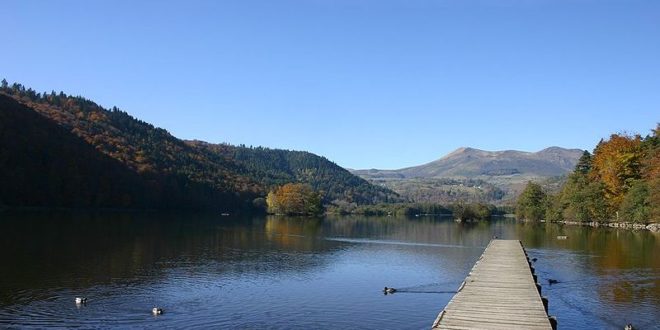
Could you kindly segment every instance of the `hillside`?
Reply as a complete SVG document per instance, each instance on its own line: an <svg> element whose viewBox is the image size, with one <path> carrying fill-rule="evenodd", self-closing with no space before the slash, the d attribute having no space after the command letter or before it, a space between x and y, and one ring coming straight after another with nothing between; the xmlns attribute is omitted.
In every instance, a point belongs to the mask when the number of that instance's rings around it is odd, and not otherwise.
<svg viewBox="0 0 660 330"><path fill-rule="evenodd" d="M245 171L243 173L253 178L257 178L266 187L278 186L291 182L304 182L310 184L314 189L322 192L327 202L338 201L354 202L358 204L370 204L382 202L401 201L400 197L385 188L370 184L366 181L323 157L307 152L265 148L261 147L253 148L241 147L224 144L212 144L201 141L187 141L188 144L204 152L210 160L217 157L231 159Z"/></svg>
<svg viewBox="0 0 660 330"><path fill-rule="evenodd" d="M88 207L93 206L98 207L129 204L131 199L140 205L142 201L134 200L144 193L144 184L137 174L129 170L119 162L98 152L83 140L51 121L5 95L0 95L0 143L2 147L0 155L0 180L3 184L0 190L0 204L23 206L42 206L49 205L63 207L75 206Z"/></svg>
<svg viewBox="0 0 660 330"><path fill-rule="evenodd" d="M514 198L528 180L546 182L550 188L558 189L560 179L572 170L584 151L577 149L567 149L556 147L551 147L537 152L527 152L511 150L503 151L487 151L471 148L461 148L435 161L423 165L394 170L354 170L352 173L393 190L405 197L418 202L435 202L446 203L463 200L502 203Z"/></svg>
<svg viewBox="0 0 660 330"><path fill-rule="evenodd" d="M89 147L87 153L94 151L99 154L96 158L110 160L122 165L122 170L132 177L125 182L118 181L112 188L124 193L132 189L146 189L153 192L147 194L148 199L153 198L150 202L104 203L107 207L140 207L237 209L251 207L253 198L263 197L274 185L289 182L304 182L325 191L325 201L344 200L360 203L382 202L397 196L386 188L376 187L346 171L324 158L308 153L258 148L252 149L223 145L213 146L199 142L187 142L174 137L165 130L139 120L116 108L108 110L89 100L60 93L38 93L19 84L8 85L4 82L0 92L3 97L2 111L14 116L19 113L32 112L41 116L27 115L15 118L16 127L32 127L35 120L46 119L50 130L53 123ZM16 150L51 149L43 143L60 144L65 148L74 141L68 138L51 141L47 139L34 139L25 130L7 130L2 132L3 140L0 149L4 158L18 157ZM40 154L25 154L26 176L38 176L46 186L52 180L70 181L75 174L52 167L47 162L41 170L49 174L33 173L37 169L30 166L30 159L40 159ZM79 163L79 168L106 168L105 160L100 162ZM64 153L53 157L62 162L74 162L75 153ZM45 197L44 201L33 205L59 204L48 201L57 190ZM14 150L11 141L24 141L23 149ZM11 195L13 191L11 187L3 187L4 195ZM10 163L4 162L0 170L5 171ZM65 200L65 205L79 205ZM97 205L90 202L83 205L93 207ZM3 201L9 205L16 205L7 200Z"/></svg>

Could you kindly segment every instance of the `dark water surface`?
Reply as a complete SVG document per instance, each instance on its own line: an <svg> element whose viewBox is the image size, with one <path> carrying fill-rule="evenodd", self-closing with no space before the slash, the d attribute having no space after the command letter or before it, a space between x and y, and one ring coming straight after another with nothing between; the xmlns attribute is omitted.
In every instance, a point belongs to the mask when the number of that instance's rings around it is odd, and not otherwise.
<svg viewBox="0 0 660 330"><path fill-rule="evenodd" d="M531 257L538 258L536 266L544 292L550 299L550 314L557 316L560 329L621 329L628 321L642 329L658 329L660 322L660 235L644 231L587 228L549 224L525 224L506 219L474 224L460 224L447 219L413 219L348 217L317 219L270 217L242 218L203 215L34 213L13 214L5 212L0 215L0 328L80 327L87 328L130 327L276 329L428 329L440 310L446 305L493 235L505 238L522 240ZM384 286L400 288L402 292L385 296L381 291ZM79 307L73 302L76 296L88 297L88 304ZM150 315L153 306L163 307L165 314L158 316ZM558 279L560 283L548 286L548 278ZM569 240L556 240L556 235L567 235Z"/></svg>

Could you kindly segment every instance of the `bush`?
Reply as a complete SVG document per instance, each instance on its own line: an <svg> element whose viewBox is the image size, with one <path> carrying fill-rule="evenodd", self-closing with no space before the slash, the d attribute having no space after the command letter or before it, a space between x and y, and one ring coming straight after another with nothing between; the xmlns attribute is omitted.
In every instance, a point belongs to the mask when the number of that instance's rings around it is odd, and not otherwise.
<svg viewBox="0 0 660 330"><path fill-rule="evenodd" d="M518 218L536 221L543 219L546 212L546 194L542 189L540 185L530 181L525 188L519 197L516 206L516 215Z"/></svg>
<svg viewBox="0 0 660 330"><path fill-rule="evenodd" d="M623 221L627 221L641 223L645 223L649 220L651 207L648 201L649 193L648 185L643 181L640 180L634 183L624 197L619 212L619 218Z"/></svg>

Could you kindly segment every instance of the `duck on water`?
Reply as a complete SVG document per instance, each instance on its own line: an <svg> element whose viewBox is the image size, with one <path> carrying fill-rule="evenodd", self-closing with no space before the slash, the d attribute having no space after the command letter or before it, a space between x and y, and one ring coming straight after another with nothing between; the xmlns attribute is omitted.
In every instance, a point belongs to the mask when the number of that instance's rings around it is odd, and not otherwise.
<svg viewBox="0 0 660 330"><path fill-rule="evenodd" d="M388 294L392 294L396 292L397 290L395 288L391 288L385 287L384 286L383 293L387 295Z"/></svg>

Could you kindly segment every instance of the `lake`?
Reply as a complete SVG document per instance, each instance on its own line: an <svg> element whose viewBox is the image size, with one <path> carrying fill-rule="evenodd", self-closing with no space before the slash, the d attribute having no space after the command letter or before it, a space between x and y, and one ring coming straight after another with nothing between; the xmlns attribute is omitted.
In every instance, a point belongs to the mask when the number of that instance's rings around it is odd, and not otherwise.
<svg viewBox="0 0 660 330"><path fill-rule="evenodd" d="M482 223L457 223L447 218L331 217L320 219L276 217L238 217L202 214L26 212L20 213L0 212L0 328L80 327L84 328L139 327L273 329L428 329L439 312L443 309L493 236L522 240L531 258L539 258L535 264L544 295L548 296L550 313L557 317L560 329L622 329L629 321L641 329L657 329L660 321L660 235L644 231L523 223L504 218ZM385 286L398 288L400 292L386 296L381 291ZM88 304L77 306L73 301L78 296L88 297ZM164 308L164 315L153 316L150 310L156 306ZM568 235L568 240L556 240L557 235ZM548 285L549 278L559 280L558 284Z"/></svg>

